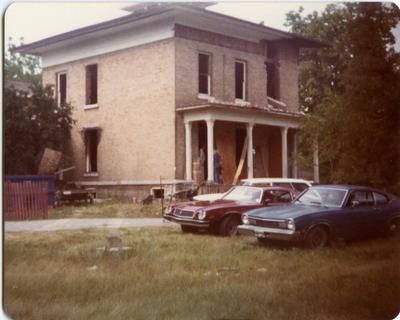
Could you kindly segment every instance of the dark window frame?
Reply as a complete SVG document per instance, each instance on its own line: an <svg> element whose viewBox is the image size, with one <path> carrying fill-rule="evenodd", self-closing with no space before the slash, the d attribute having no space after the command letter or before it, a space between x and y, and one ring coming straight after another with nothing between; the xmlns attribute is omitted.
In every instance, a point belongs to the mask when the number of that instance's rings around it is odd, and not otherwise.
<svg viewBox="0 0 400 320"><path fill-rule="evenodd" d="M203 52L199 52L198 55L198 93L201 94L210 95L211 97L212 89L212 57L210 53ZM207 64L206 69L208 70L201 70L202 68L202 57L207 57Z"/></svg>
<svg viewBox="0 0 400 320"><path fill-rule="evenodd" d="M235 59L234 69L235 79L235 99L241 100L243 101L247 101L248 97L247 96L247 88L248 74L247 76L248 70L247 61L242 60L238 59ZM242 74L238 73L240 72L237 68L238 64L243 66Z"/></svg>
<svg viewBox="0 0 400 320"><path fill-rule="evenodd" d="M61 71L56 73L56 98L58 106L60 106L66 104L67 98L67 86L68 80L66 71ZM64 80L60 80L63 76Z"/></svg>
<svg viewBox="0 0 400 320"><path fill-rule="evenodd" d="M86 105L94 105L98 104L98 64L91 64L86 66L85 70L86 82L86 98L85 96L86 102L85 100Z"/></svg>
<svg viewBox="0 0 400 320"><path fill-rule="evenodd" d="M93 129L86 129L84 133L85 135L84 142L85 140L85 173L97 173L98 171L98 145L100 141L100 134L99 129L95 128Z"/></svg>

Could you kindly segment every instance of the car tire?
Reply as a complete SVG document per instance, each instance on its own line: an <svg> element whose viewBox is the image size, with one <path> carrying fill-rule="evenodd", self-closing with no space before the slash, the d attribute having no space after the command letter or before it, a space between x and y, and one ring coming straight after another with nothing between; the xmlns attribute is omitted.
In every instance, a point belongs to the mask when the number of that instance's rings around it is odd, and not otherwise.
<svg viewBox="0 0 400 320"><path fill-rule="evenodd" d="M327 246L329 242L329 236L328 231L325 227L321 226L317 226L312 228L307 232L305 240L305 244L307 248L314 249L318 249L323 248Z"/></svg>
<svg viewBox="0 0 400 320"><path fill-rule="evenodd" d="M197 232L197 228L195 227L183 225L181 225L181 229L183 233L195 233Z"/></svg>
<svg viewBox="0 0 400 320"><path fill-rule="evenodd" d="M241 223L240 218L235 216L229 216L225 218L224 218L219 227L219 234L223 236L234 236L238 234L237 229L238 225L242 224Z"/></svg>
<svg viewBox="0 0 400 320"><path fill-rule="evenodd" d="M269 243L268 239L262 238L258 238L257 236L258 243L264 246L268 245L270 242Z"/></svg>
<svg viewBox="0 0 400 320"><path fill-rule="evenodd" d="M389 223L387 233L390 236L395 236L400 234L400 218L393 218Z"/></svg>

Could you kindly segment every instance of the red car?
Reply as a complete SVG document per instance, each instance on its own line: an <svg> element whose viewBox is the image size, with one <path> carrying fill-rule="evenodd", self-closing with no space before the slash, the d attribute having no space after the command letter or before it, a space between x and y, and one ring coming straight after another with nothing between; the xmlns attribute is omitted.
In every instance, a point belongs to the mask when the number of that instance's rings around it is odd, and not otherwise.
<svg viewBox="0 0 400 320"><path fill-rule="evenodd" d="M172 204L165 209L163 217L167 220L180 224L183 232L193 232L202 229L208 229L213 232L221 235L228 236L236 234L237 230L237 226L241 224L241 214L250 210L268 206L284 205L291 202L295 197L294 191L290 189L281 187L263 187L241 186L235 186L228 191L222 198L214 201L196 201Z"/></svg>

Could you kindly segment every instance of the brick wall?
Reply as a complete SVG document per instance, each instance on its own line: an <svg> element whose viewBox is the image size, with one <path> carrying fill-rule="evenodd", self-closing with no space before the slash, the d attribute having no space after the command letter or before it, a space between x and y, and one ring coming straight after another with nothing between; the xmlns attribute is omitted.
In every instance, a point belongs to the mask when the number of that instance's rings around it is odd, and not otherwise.
<svg viewBox="0 0 400 320"><path fill-rule="evenodd" d="M176 96L176 107L192 104L203 104L208 102L198 98L198 56L199 52L205 52L211 55L212 84L211 95L217 99L234 103L235 98L235 88L234 65L235 59L243 60L247 62L247 100L254 104L260 105L266 105L266 94L265 83L266 85L265 59L263 55L236 50L207 43L180 38L175 38L175 48L176 74L175 78ZM181 118L177 117L176 134L176 139L177 178L183 178L185 165L184 126Z"/></svg>
<svg viewBox="0 0 400 320"><path fill-rule="evenodd" d="M295 46L289 43L285 42L280 42L277 46L277 58L279 62L279 77L280 79L279 84L280 100L287 104L289 111L298 111L298 102L299 104L298 95L298 59L299 49Z"/></svg>
<svg viewBox="0 0 400 320"><path fill-rule="evenodd" d="M138 180L157 179L161 176L166 179L176 178L174 170L175 164L175 121L174 40L170 39L94 57L44 69L43 74L43 84L55 84L55 72L60 71L67 71L67 98L75 107L73 117L78 121L72 133L72 154L74 163L77 167L74 171L73 180L86 180L83 176L85 169L85 149L81 133L82 127L96 125L102 128L101 142L98 146L98 180ZM98 109L84 110L85 98L85 65L98 63Z"/></svg>

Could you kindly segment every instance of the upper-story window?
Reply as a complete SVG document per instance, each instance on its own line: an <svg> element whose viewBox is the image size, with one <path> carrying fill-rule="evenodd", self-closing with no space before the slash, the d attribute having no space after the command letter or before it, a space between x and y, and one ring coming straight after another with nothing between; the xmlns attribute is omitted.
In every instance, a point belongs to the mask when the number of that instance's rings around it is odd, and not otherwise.
<svg viewBox="0 0 400 320"><path fill-rule="evenodd" d="M201 53L200 53L198 57L199 71L199 93L202 94L211 95L211 74L210 61L211 59L209 54Z"/></svg>
<svg viewBox="0 0 400 320"><path fill-rule="evenodd" d="M64 104L66 103L67 87L67 73L65 72L60 72L56 74L57 79L56 77L57 89L56 94L57 98L57 102L59 106Z"/></svg>
<svg viewBox="0 0 400 320"><path fill-rule="evenodd" d="M237 60L236 62L235 60L235 98L241 100L245 100L247 99L246 94L246 62Z"/></svg>
<svg viewBox="0 0 400 320"><path fill-rule="evenodd" d="M272 44L268 46L267 51L267 57L268 59L266 63L267 79L267 96L272 98L278 100L280 99L279 82L279 65L277 59L277 49Z"/></svg>
<svg viewBox="0 0 400 320"><path fill-rule="evenodd" d="M98 100L98 66L97 64L94 64L86 66L86 105L93 105L97 104Z"/></svg>

